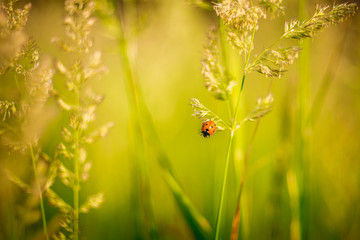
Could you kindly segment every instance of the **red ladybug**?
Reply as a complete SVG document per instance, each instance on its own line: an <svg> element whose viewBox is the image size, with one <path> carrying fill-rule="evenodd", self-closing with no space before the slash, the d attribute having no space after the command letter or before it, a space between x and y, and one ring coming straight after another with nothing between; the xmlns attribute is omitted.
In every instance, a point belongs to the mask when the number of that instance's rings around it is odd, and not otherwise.
<svg viewBox="0 0 360 240"><path fill-rule="evenodd" d="M214 122L210 120L208 121L204 123L203 122L202 129L202 135L205 137L209 137L214 134L215 130L216 130L216 126L215 122Z"/></svg>

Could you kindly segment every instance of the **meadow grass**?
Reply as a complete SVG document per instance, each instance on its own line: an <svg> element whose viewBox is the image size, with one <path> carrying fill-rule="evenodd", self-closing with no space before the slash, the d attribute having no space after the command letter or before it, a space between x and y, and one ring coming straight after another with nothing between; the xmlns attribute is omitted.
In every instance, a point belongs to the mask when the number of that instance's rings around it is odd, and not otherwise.
<svg viewBox="0 0 360 240"><path fill-rule="evenodd" d="M92 164L88 159L86 150L86 146L105 136L113 125L112 121L94 130L89 130L89 126L96 118L95 112L98 106L103 100L103 96L94 93L88 83L94 79L98 79L107 71L101 60L101 52L92 50L93 43L90 35L91 29L95 22L93 15L95 8L95 1L79 0L81 1L65 1L65 7L66 15L64 19L64 24L66 28L66 34L68 38L62 39L55 37L51 40L63 51L72 57L75 61L67 66L61 61L57 59L56 66L57 70L66 79L65 84L68 93L60 92L54 89L52 93L58 105L62 108L63 112L69 115L68 125L63 127L62 136L63 140L57 147L55 151L54 161L58 163L58 177L64 185L72 189L73 195L73 202L72 206L62 199L59 195L52 191L48 191L49 202L60 210L62 214L61 224L62 230L56 234L55 239L79 239L80 231L80 213L87 213L92 209L98 208L104 202L104 194L101 192L87 197L86 201L80 200L80 195L81 183L89 179L89 173Z"/></svg>
<svg viewBox="0 0 360 240"><path fill-rule="evenodd" d="M139 80L137 77L137 70L135 65L136 59L130 59L129 52L134 52L134 49L129 49L129 41L126 33L124 27L127 21L132 22L136 24L136 19L126 19L124 12L119 11L119 6L103 2L102 9L99 13L100 18L105 22L110 29L115 29L115 36L117 37L124 77L127 89L128 104L130 105L132 119L135 123L134 128L134 133L136 140L136 144L140 144L140 150L142 154L137 156L139 163L135 165L141 176L140 181L139 192L141 200L141 206L143 210L142 218L145 219L138 224L143 233L139 237L147 239L157 239L158 237L156 222L152 208L150 189L151 181L149 177L148 163L149 159L145 156L144 149L147 142L150 143L150 147L155 150L157 160L163 172L163 177L174 197L178 205L197 239L211 239L211 227L207 220L201 215L188 197L187 197L175 176L170 160L160 140L154 125L151 114L146 105L142 92ZM129 2L123 11L128 10L134 13L136 9L133 2ZM137 29L137 26L133 26L132 29ZM121 12L117 16L115 12Z"/></svg>
<svg viewBox="0 0 360 240"><path fill-rule="evenodd" d="M16 1L10 1L1 3L0 9L1 19L1 38L2 42L1 51L1 72L2 78L8 81L15 80L15 84L12 88L10 92L14 92L16 97L8 95L9 100L0 100L0 113L2 118L0 131L1 139L9 156L12 161L19 161L19 154L26 157L20 157L21 161L30 160L32 168L32 178L29 180L22 180L27 174L17 175L21 172L17 169L6 169L5 172L10 180L22 190L29 194L26 199L35 198L35 207L40 207L43 234L46 239L49 239L44 203L43 193L51 186L54 176L53 165L47 161L46 154L41 152L41 148L39 141L42 130L36 127L36 120L40 115L44 113L44 106L49 96L53 72L50 66L49 62L40 59L37 42L27 35L24 30L26 26L31 6L30 2L22 8L15 8ZM32 221L36 221L36 210L29 208L25 214L32 210ZM20 215L17 225L26 227L26 223L22 220ZM16 233L20 237L29 237L29 235L20 232ZM48 166L44 169L44 160ZM12 48L7 47L12 44ZM27 163L21 163L25 166Z"/></svg>
<svg viewBox="0 0 360 240"><path fill-rule="evenodd" d="M164 239L164 224L157 215L159 209L154 208L154 201L159 199L154 193L154 173L150 165L155 159L168 191L195 239L245 239L255 236L249 235L249 225L257 219L250 219L252 201L246 197L255 190L246 185L247 180L255 171L251 163L252 151L262 118L272 111L274 97L272 92L273 79L283 77L288 67L299 57L298 65L295 146L287 157L294 156L294 160L288 165L280 166L285 168L287 190L290 212L289 230L291 239L308 239L313 230L308 221L311 214L310 193L314 191L306 186L310 179L311 128L317 119L331 80L329 69L310 110L310 39L326 28L340 23L355 13L358 7L355 3L334 4L331 8L324 6L317 6L314 14L308 19L306 1L299 0L299 20L292 20L286 23L284 33L266 48L255 45L258 31L262 30L258 23L284 14L285 8L280 0L263 0L258 2L243 0L225 0L214 3L206 0L193 0L189 2L213 13L215 26L208 33L201 60L204 84L210 95L223 103L219 108L206 106L196 98L190 98L193 115L202 122L210 120L215 121L218 132L222 131L229 135L226 143L218 145L216 151L224 153L219 171L223 171L220 189L212 188L208 190L215 192L215 222L210 222L209 214L193 195L188 195L177 174L179 169L173 168L172 155L164 145L153 120L154 112L148 106L149 102L142 90L143 84L138 65L138 41L140 37L141 3L135 0L118 3L108 0L65 0L65 36L55 37L51 41L60 48L61 54L55 58L56 77L65 87L52 83L53 74L52 63L39 54L36 41L28 37L24 30L30 9L30 4L21 9L12 8L15 1L2 2L0 13L0 26L1 80L9 81L12 89L9 94L1 90L0 109L0 127L1 159L23 161L19 170L10 167L6 170L7 176L22 191L19 195L15 189L9 212L6 227L0 225L0 238L19 239L29 238L82 239L86 221L82 216L103 203L106 195L102 192L86 197L82 187L90 176L91 163L87 151L94 142L107 134L113 123L109 122L98 128L92 126L97 117L96 111L104 97L93 92L94 80L100 79L107 69L102 63L102 52L94 50L93 35L97 34L93 28L96 16L100 19L117 45L115 53L120 59L130 115L129 120L132 150L128 157L133 161L134 170L130 189L135 194L133 208L128 211L135 215L135 223L112 223L124 228L135 224L135 239ZM50 95L59 108L61 117L67 120L61 131L61 141L54 150L42 150L42 133L46 126L38 127L50 118L46 107L56 108L47 101ZM270 79L265 95L259 98L252 111L245 113L245 94L252 91L251 84L247 85L253 72L257 72ZM253 130L247 139L239 132L249 128L246 122L254 122ZM230 192L229 185L235 189L236 200L229 206ZM29 222L14 210L19 207L26 210ZM98 218L95 225L105 231L110 230L110 226L101 226L103 219ZM45 199L59 210L56 214L46 203ZM177 238L176 227L173 231L166 229L172 237ZM237 178L233 187L230 182L234 173ZM110 195L120 194L117 189L111 189ZM234 160L241 160L243 167L237 166ZM288 141L290 137L284 133L283 141ZM273 189L273 194L281 194L281 190ZM54 224L55 217L59 214L59 222ZM336 59L328 64L338 65ZM111 106L111 111L122 111ZM91 191L98 187L90 185ZM286 116L281 122L286 125ZM238 156L240 152L244 152L244 156Z"/></svg>
<svg viewBox="0 0 360 240"><path fill-rule="evenodd" d="M243 77L238 83L240 85L237 103L232 115L230 103L232 83L226 74L226 56L223 52L223 63L217 62L219 52L206 50L207 58L203 64L203 74L205 78L205 85L211 93L216 93L215 97L220 100L225 100L230 118L230 134L223 178L215 230L215 239L219 239L226 185L228 177L229 163L235 131L241 127L237 125L241 96L247 74L254 70L268 77L280 77L284 74L286 66L293 63L298 56L301 48L304 50L299 61L299 86L298 95L299 123L295 154L297 158L295 165L296 174L290 177L294 183L289 187L296 187L300 190L289 189L293 212L293 220L291 226L291 235L293 239L300 239L302 234L301 222L307 217L298 215L306 213L298 207L303 205L303 162L306 153L304 135L304 124L307 114L309 81L309 42L306 38L311 38L319 31L331 25L337 24L355 13L357 4L345 4L335 5L330 12L324 12L328 7L318 6L313 17L306 21L306 8L305 1L299 1L299 21L295 20L285 24L285 33L277 40L259 54L251 62L255 33L258 29L258 20L266 18L267 14L272 17L284 13L284 8L281 1L263 1L256 5L251 1L239 1L227 0L214 4L214 9L221 20L220 25L220 33L224 33L222 23L224 23L230 44L244 56ZM259 101L256 109L252 112L254 116L250 115L240 123L249 120L257 121L244 161L244 165L240 183L237 205L232 226L231 239L238 239L240 217L241 195L245 179L246 170L252 145L260 122L260 118L269 112L273 101L272 97L267 97L267 101ZM224 121L207 108L202 109L193 104L195 116L205 121L212 120L217 123ZM280 41L290 38L300 40L300 48L295 46L289 47L275 47ZM220 36L221 45L224 46L224 37ZM212 45L216 44L211 36L210 41ZM213 54L210 58L209 52Z"/></svg>

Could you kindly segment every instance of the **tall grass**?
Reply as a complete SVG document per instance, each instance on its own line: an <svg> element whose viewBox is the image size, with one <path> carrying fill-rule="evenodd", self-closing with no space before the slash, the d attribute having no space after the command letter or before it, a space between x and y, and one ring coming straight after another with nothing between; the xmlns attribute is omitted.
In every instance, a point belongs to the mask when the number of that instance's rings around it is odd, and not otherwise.
<svg viewBox="0 0 360 240"><path fill-rule="evenodd" d="M137 163L134 170L140 174L139 182L139 186L135 186L138 190L140 194L140 202L143 209L143 213L142 215L144 219L142 225L140 222L139 231L144 226L144 233L138 237L149 239L158 239L157 225L155 219L152 205L151 196L149 171L148 162L149 160L145 151L145 139L144 120L142 112L141 92L138 79L137 78L138 73L135 64L136 60L136 56L130 59L129 54L130 50L128 40L124 29L125 21L124 11L130 11L133 13L133 19L129 20L135 24L130 29L137 29L137 18L138 18L136 5L135 1L130 1L130 3L125 5L125 10L118 16L119 22L118 27L119 31L118 38L119 54L121 58L125 81L127 89L128 99L132 115L131 120L135 122L133 131L135 136L134 144L138 146L136 150L135 156ZM137 48L137 43L133 44L133 48ZM130 49L134 52L137 52L137 49ZM134 34L137 35L136 31Z"/></svg>
<svg viewBox="0 0 360 240"><path fill-rule="evenodd" d="M89 196L85 202L80 197L81 183L88 180L91 167L91 163L88 159L86 146L94 142L107 134L113 123L109 122L94 130L88 128L96 117L95 112L98 106L103 101L103 96L94 93L89 85L91 80L100 78L106 70L101 61L101 52L92 50L93 43L90 34L95 21L92 15L95 8L95 2L86 0L74 1L66 0L65 5L66 15L64 19L66 30L67 39L53 38L53 42L60 47L60 49L69 55L75 61L68 65L57 59L56 66L58 71L65 79L65 85L68 93L53 90L53 95L55 100L65 113L70 116L68 121L68 125L63 128L62 135L63 141L56 147L54 159L58 164L59 172L58 177L64 185L72 189L73 195L73 205L69 204L60 196L53 191L49 191L47 195L50 203L59 209L62 214L61 224L62 230L59 231L55 237L57 239L79 239L80 231L80 213L86 213L93 209L98 208L104 200L104 193L99 193Z"/></svg>
<svg viewBox="0 0 360 240"><path fill-rule="evenodd" d="M293 20L285 25L285 33L277 40L255 57L252 56L255 33L258 28L258 21L266 18L267 15L273 17L283 13L284 9L281 2L263 1L256 6L254 2L225 0L214 5L214 9L226 27L229 43L244 56L243 77L237 81L233 81L229 74L226 65L226 57L221 63L215 42L213 37L209 37L210 47L205 50L205 60L203 64L203 75L205 79L205 85L210 92L215 94L215 98L226 101L229 114L229 123L204 106L196 99L191 100L194 111L194 115L204 121L212 120L219 126L220 130L229 130L230 134L225 161L225 165L215 230L215 239L219 239L222 220L223 205L228 175L229 163L235 131L240 128L242 123L249 120L257 121L244 162L243 172L241 177L237 205L233 222L231 239L238 239L240 217L241 195L244 185L246 170L253 141L257 131L260 118L270 111L273 99L271 95L259 101L257 106L239 125L238 114L241 97L247 75L252 71L256 71L268 77L280 77L284 74L286 66L293 63L298 56L300 48L295 46L289 47L275 47L281 40L290 39L296 39L302 41L313 36L317 32L328 26L341 22L346 18L354 14L357 4L336 4L331 12L325 13L326 7L318 7L313 17L306 21L303 12L299 21ZM309 71L306 65L308 61L308 47L302 43L299 44L305 48L304 56L300 61L300 68L302 72L300 79L299 95L300 99L300 126L298 130L301 136L297 142L297 156L303 157L303 135L304 109L308 98L307 93L309 82L308 77ZM229 103L231 98L234 82L240 85L237 102L233 115ZM220 40L223 49L224 41L221 35ZM296 179L293 187L297 185ZM292 204L296 208L297 204ZM200 6L205 3L202 1ZM303 7L299 8L303 11Z"/></svg>
<svg viewBox="0 0 360 240"><path fill-rule="evenodd" d="M288 173L289 181L293 181L293 183L289 185L289 197L291 198L292 206L292 211L291 234L292 239L307 239L308 237L307 231L308 213L307 213L309 206L307 206L306 199L307 190L306 184L307 180L306 173L309 169L309 150L308 133L309 129L305 129L305 122L308 115L308 111L310 96L310 42L307 38L303 40L300 40L300 47L303 49L299 56L298 69L297 109L296 126L297 124L296 133L297 131L295 142L294 162L291 171L293 173ZM303 0L298 0L298 12L299 20L303 21L308 17L307 10L308 1Z"/></svg>
<svg viewBox="0 0 360 240"><path fill-rule="evenodd" d="M136 59L130 58L129 52L136 52L136 49L131 49L129 45L137 47L130 40L129 34L126 33L124 26L129 22L134 24L130 29L138 29L137 19L141 17L135 14L132 19L127 19L125 12L129 11L133 13L137 13L137 7L134 1L126 4L122 10L119 5L114 4L109 1L102 1L99 10L99 15L115 36L118 42L119 55L121 60L128 101L131 111L132 119L135 123L134 128L134 134L137 140L135 144L139 144L141 155L139 155L137 169L141 176L139 190L143 212L142 217L144 221L140 223L139 227L143 232L139 237L150 239L158 239L157 226L152 207L150 188L151 181L149 176L148 163L149 159L144 151L145 145L149 144L150 148L154 149L158 163L162 169L163 177L175 199L176 202L184 217L187 221L197 239L210 239L211 235L211 228L208 222L198 211L191 201L186 195L180 184L175 176L170 160L162 144L154 125L151 114L146 104L141 88L140 80L137 76ZM133 42L137 39L132 38Z"/></svg>
<svg viewBox="0 0 360 240"><path fill-rule="evenodd" d="M135 239L159 239L170 233L170 238L182 238L177 226L164 225L163 217L153 203L165 195L154 195L154 173L149 166L154 159L160 167L160 173L175 204L193 235L194 239L245 239L258 236L252 232L252 224L259 222L252 213L254 207L251 197L257 198L248 182L256 168L252 163L254 143L259 137L261 119L272 111L274 97L271 93L274 80L286 74L287 67L299 57L297 87L295 148L288 154L288 142L280 146L285 148L265 157L268 164L275 156L284 159L292 155L294 159L289 166L282 162L274 167L286 172L287 189L271 189L272 193L289 201L290 212L282 220L289 225L283 236L290 232L290 239L308 239L314 230L308 220L312 217L311 194L315 190L307 187L311 179L309 161L312 143L308 133L317 118L332 78L329 68L310 112L310 39L323 29L342 22L357 11L358 4L336 4L331 8L319 5L310 19L304 13L307 9L305 1L299 0L299 20L291 20L285 24L285 32L265 49L257 45L258 32L263 30L258 23L284 14L285 8L280 0L227 0L214 2L206 0L188 0L193 4L212 12L207 19L216 25L209 30L201 61L204 84L210 95L222 104L208 107L196 98L191 98L190 102L199 126L204 122L210 120L216 123L217 132L203 146L209 146L221 138L219 131L224 131L227 136L226 142L207 151L223 154L219 163L221 175L220 191L214 186L216 208L199 210L199 200L186 193L176 173L182 170L174 168L169 149L165 148L155 126L152 109L148 107L148 100L142 90L143 86L137 53L141 31L140 22L146 18L142 1L82 0L65 0L64 37L56 37L51 40L61 51L54 63L39 53L38 43L25 32L30 6L14 8L22 4L15 0L1 1L0 12L0 130L0 167L5 169L6 176L17 188L5 184L0 187L0 194L9 198L0 202L0 210L6 209L6 213L0 212L0 220L6 219L0 226L0 239L81 239L92 230L83 214L99 207L107 196L121 195L121 201L115 203L120 209L126 197L117 189L111 189L110 194L98 193L86 197L83 187L90 176L92 164L87 152L94 142L107 134L113 123L109 122L98 128L92 126L97 117L96 110L105 97L92 91L95 82L108 70L102 63L102 52L94 49L93 38L103 32L94 31L95 15L101 19L117 46L115 54L119 56L122 76L113 76L118 80L123 79L128 102L131 147L128 156L133 161L134 171L130 189L134 194L130 211L135 216L135 223L114 221L119 233L128 226L135 225ZM246 94L252 92L251 76L255 71L270 79L270 85L254 105L253 110L247 113ZM55 150L41 135L55 113L59 113L62 123L61 139ZM93 225L101 231L109 232L108 219L98 218ZM182 118L174 120L173 126L177 129L187 130ZM48 137L58 144L56 128L46 130ZM254 122L253 131L248 135L238 133L248 128L248 122ZM349 225L349 236L356 235L356 222ZM337 66L339 55L335 54L328 66ZM205 217L214 210L216 218L213 223ZM282 133L283 141L289 142L291 133ZM232 168L234 160L241 160L242 167ZM281 123L288 124L288 108ZM127 129L122 122L119 127L121 134ZM109 111L122 112L113 104ZM53 86L53 64L57 71ZM59 209L56 213L45 201ZM91 185L92 191L96 191L97 186ZM202 11L203 16L208 16L208 12ZM122 212L113 213L117 218ZM151 15L154 9L146 9ZM230 209L232 220L227 214ZM232 176L235 171L235 184ZM99 180L92 177L93 183ZM54 101L48 101L50 95ZM107 239L109 233L102 236ZM120 170L115 173L123 174Z"/></svg>
<svg viewBox="0 0 360 240"><path fill-rule="evenodd" d="M14 82L11 86L7 95L8 99L0 100L0 112L1 116L0 129L1 148L6 151L10 160L17 163L21 166L29 166L32 172L32 177L28 180L27 174L21 173L21 168L17 169L4 169L8 179L18 186L24 192L29 194L21 204L25 208L24 215L28 215L29 220L26 221L23 216L17 216L12 218L14 222L18 221L17 226L25 228L23 233L20 229L13 231L14 237L25 238L30 238L27 227L37 221L37 208L40 208L43 233L44 238L49 239L47 224L47 220L44 207L44 199L43 194L51 185L55 176L54 165L48 161L47 155L41 151L41 147L39 141L43 129L37 125L37 120L41 115L46 119L44 106L48 99L53 73L49 60L40 58L37 42L27 35L24 30L28 20L28 16L32 5L29 3L22 8L15 8L16 1L11 0L0 4L1 25L0 32L1 37L0 54L1 62L0 69L1 79L3 80ZM33 206L26 206L26 202L31 200L36 202ZM30 160L30 167L26 160Z"/></svg>

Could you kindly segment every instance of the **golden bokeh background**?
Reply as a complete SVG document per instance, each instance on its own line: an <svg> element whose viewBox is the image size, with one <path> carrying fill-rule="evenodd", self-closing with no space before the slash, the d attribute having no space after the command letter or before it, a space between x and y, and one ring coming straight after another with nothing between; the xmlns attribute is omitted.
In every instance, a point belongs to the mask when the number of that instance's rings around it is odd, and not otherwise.
<svg viewBox="0 0 360 240"><path fill-rule="evenodd" d="M291 235L294 214L290 195L292 191L291 178L292 170L302 172L304 193L300 201L300 222L304 239L360 239L360 231L360 20L359 13L338 26L328 28L310 41L310 57L308 63L310 71L310 82L305 109L307 115L316 105L314 120L303 133L298 132L299 108L299 68L297 62L291 66L281 79L273 79L271 91L274 97L274 106L272 112L262 119L251 152L242 200L243 210L240 231L241 239L295 239ZM136 55L136 71L142 91L160 139L169 157L175 174L186 194L200 213L205 216L214 229L223 176L229 131L217 131L210 139L205 139L200 135L201 121L193 117L189 99L195 97L225 119L227 115L224 103L213 98L204 87L200 63L207 33L218 21L214 12L201 9L179 0L144 0L138 2L139 25L135 32L132 21L126 21L125 28L129 36L130 54ZM93 164L89 180L81 186L80 201L90 194L104 192L106 201L100 208L80 217L80 233L87 239L142 239L142 212L136 180L139 174L134 158L139 147L135 137L117 40L101 20L97 20L91 35L94 40L94 49L102 51L104 63L109 72L100 79L90 82L95 92L105 96L105 101L98 108L94 127L113 120L114 126L106 137L89 146L88 157ZM151 144L147 142L145 147L151 190L151 201L160 239L195 239L187 222L184 218L167 185ZM52 37L64 35L63 17L65 13L62 1L39 1L34 0L25 32L38 42L41 57L66 59L65 55L51 42ZM236 137L236 147L230 163L228 183L225 198L225 211L221 229L223 239L229 238L244 158L256 123L246 122ZM60 130L67 122L67 117L51 98L46 106L46 114L38 117L43 130L40 140L43 151L50 155L61 140ZM297 17L297 1L285 1L286 14L273 20L261 21L255 36L255 53L258 53L282 34L285 22ZM12 239L11 215L18 210L16 201L22 193L1 173L0 202L0 239ZM240 113L243 118L255 106L257 98L265 96L271 80L257 73L250 73L246 79ZM228 45L228 59L232 74L239 81L241 73L242 60ZM26 173L29 164L3 158L1 168L17 169L21 174ZM29 239L42 239L40 220L26 228L24 236ZM45 208L48 220L49 229L57 229L57 210L46 203ZM72 192L56 181L52 189L71 203ZM313 15L316 3L333 5L332 1L307 1L308 15ZM298 156L297 142L302 133L305 141L304 156ZM65 79L59 74L55 74L53 80L55 88L62 88ZM130 1L124 1L124 11L130 20L132 12L125 10ZM293 161L300 158L300 164L293 169ZM27 0L18 2L21 7Z"/></svg>

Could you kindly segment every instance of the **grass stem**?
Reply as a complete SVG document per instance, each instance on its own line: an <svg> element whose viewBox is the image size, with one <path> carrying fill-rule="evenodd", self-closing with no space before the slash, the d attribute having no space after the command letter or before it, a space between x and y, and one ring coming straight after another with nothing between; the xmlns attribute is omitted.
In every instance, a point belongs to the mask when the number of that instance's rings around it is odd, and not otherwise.
<svg viewBox="0 0 360 240"><path fill-rule="evenodd" d="M328 63L327 69L320 85L313 101L309 115L306 121L306 127L313 126L315 125L318 119L325 101L327 95L331 85L336 76L336 74L340 66L340 62L343 54L343 51L347 43L347 39L349 28L347 24L344 30L344 34L342 38L338 44L334 49Z"/></svg>
<svg viewBox="0 0 360 240"><path fill-rule="evenodd" d="M237 123L237 118L243 90L246 76L246 67L249 63L250 55L252 47L256 29L254 25L251 40L248 51L248 54L245 60L244 70L240 88L239 91L238 98L235 110L232 121L232 125L229 142L226 160L223 180L221 193L219 205L215 232L215 239L218 240L219 238L219 234L221 221L223 204L224 195L226 186L228 170L229 161L232 150L232 145Z"/></svg>
<svg viewBox="0 0 360 240"><path fill-rule="evenodd" d="M141 184L140 188L141 199L144 215L144 224L146 231L146 238L154 239L158 239L158 232L154 214L151 203L150 180L148 164L145 158L145 146L144 131L142 121L142 114L141 93L140 88L138 85L138 80L136 76L134 67L130 60L128 52L128 44L123 27L123 23L120 17L118 18L119 24L119 28L118 44L123 70L124 72L125 84L127 88L127 95L130 106L131 104L132 115L135 120L135 131L137 135L136 137L139 141L138 143L141 148L137 156L139 161ZM131 8L135 11L136 5L132 4Z"/></svg>
<svg viewBox="0 0 360 240"><path fill-rule="evenodd" d="M75 153L73 166L74 168L74 177L75 179L73 188L74 200L74 240L78 240L79 230L79 190L80 186L79 171L79 148L80 130L76 129L74 142L75 144ZM76 99L77 113L80 117L79 107L80 109L80 97L78 89L76 92Z"/></svg>
<svg viewBox="0 0 360 240"><path fill-rule="evenodd" d="M292 224L291 233L292 239L307 239L305 225L308 221L305 219L307 214L307 204L305 201L305 176L304 174L307 170L307 163L306 159L308 154L308 139L304 136L306 119L308 112L310 92L310 44L309 40L303 40L299 42L302 50L299 55L298 64L298 78L297 101L297 115L295 144L295 156L293 164L293 172L295 173L294 180L295 184L294 187L297 188L298 194L297 196L293 194L296 199L290 200L294 203L292 206ZM299 20L302 21L307 18L307 0L298 0L298 10Z"/></svg>
<svg viewBox="0 0 360 240"><path fill-rule="evenodd" d="M232 129L230 135L228 147L224 173L223 181L221 191L220 199L217 217L216 223L215 236L215 240L218 240L219 238L219 234L220 230L221 220L223 208L223 201L225 193L227 176L228 172L228 167L230 159L231 152L232 146L235 131L236 130Z"/></svg>
<svg viewBox="0 0 360 240"><path fill-rule="evenodd" d="M46 240L49 240L49 235L48 235L46 218L43 198L42 191L39 180L37 171L35 157L32 144L31 143L29 147L32 161L32 165L34 173L34 175L37 187L38 187L40 203L41 214L42 218L42 222L44 234L46 238Z"/></svg>
<svg viewBox="0 0 360 240"><path fill-rule="evenodd" d="M260 118L256 123L247 151L246 156L244 160L244 164L240 182L238 198L237 199L237 205L235 213L233 218L232 225L232 230L230 239L233 240L237 240L238 238L239 228L241 209L241 198L244 184L245 180L246 172L249 159L252 148L258 128L260 124ZM270 84L267 91L267 96L270 92L271 88L272 87L273 79L271 79Z"/></svg>
<svg viewBox="0 0 360 240"><path fill-rule="evenodd" d="M231 240L237 240L238 238L239 227L241 210L241 198L244 185L247 167L250 155L255 138L260 122L260 118L256 123L256 125L249 144L244 162L243 169L240 182L239 191L237 201L237 205L232 224Z"/></svg>

